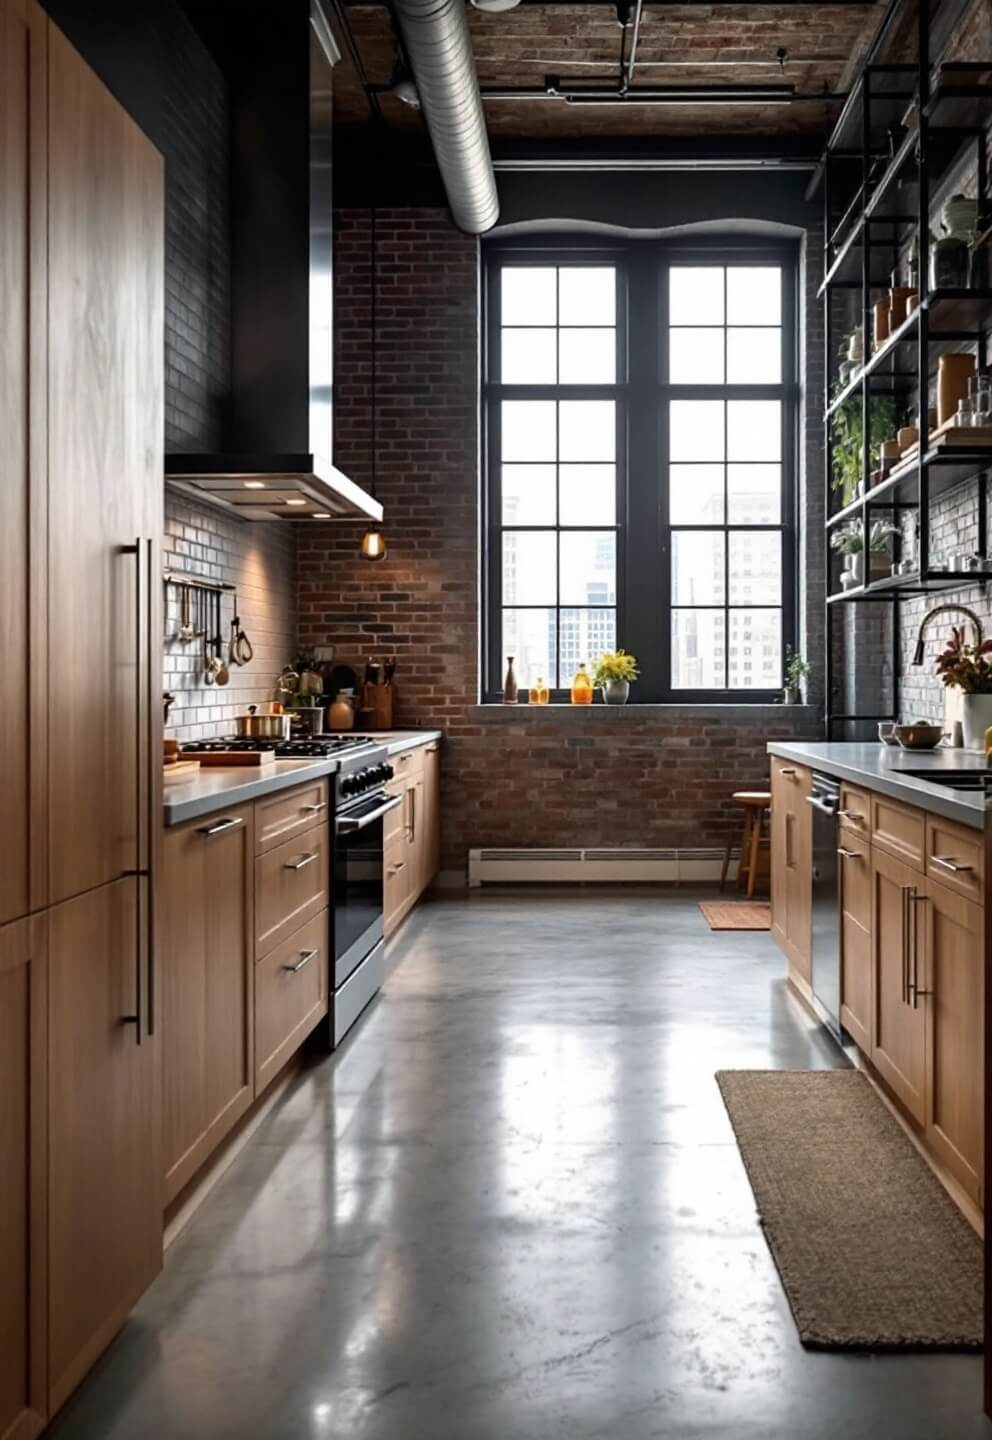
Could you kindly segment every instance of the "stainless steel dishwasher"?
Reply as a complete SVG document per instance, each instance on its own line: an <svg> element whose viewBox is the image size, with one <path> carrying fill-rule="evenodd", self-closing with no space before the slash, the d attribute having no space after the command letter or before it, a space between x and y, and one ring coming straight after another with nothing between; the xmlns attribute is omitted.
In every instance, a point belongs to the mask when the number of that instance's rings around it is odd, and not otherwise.
<svg viewBox="0 0 992 1440"><path fill-rule="evenodd" d="M808 801L812 808L812 947L811 986L818 1015L838 1040L843 1039L840 1017L841 991L840 914L838 852L838 814L840 806L840 787L838 781L814 771Z"/></svg>

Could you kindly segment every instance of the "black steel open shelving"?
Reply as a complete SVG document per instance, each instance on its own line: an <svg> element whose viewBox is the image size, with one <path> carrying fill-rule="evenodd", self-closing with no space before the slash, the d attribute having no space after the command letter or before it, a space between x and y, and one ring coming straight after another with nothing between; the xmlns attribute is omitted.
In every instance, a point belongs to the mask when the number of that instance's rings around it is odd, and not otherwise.
<svg viewBox="0 0 992 1440"><path fill-rule="evenodd" d="M933 7L922 0L905 0L888 14L916 12L917 60L890 64L880 58L881 37L868 54L829 139L821 166L824 212L824 277L818 292L824 306L827 579L826 616L826 737L841 723L898 718L899 599L989 582L992 572L942 569L931 554L930 503L965 480L976 480L978 552L988 554L986 494L992 471L992 450L979 447L934 448L928 433L929 390L940 353L963 345L977 346L980 367L987 368L992 316L992 290L928 290L932 198L943 180L974 150L980 208L988 192L988 133L992 115L992 62L932 63L930 48ZM860 602L892 606L893 662L892 711L889 715L834 713L833 617L839 608ZM870 399L879 394L903 398L919 417L920 446L880 483L871 486ZM836 510L832 485L832 422L840 408L861 397L862 483L858 497ZM918 515L918 564L915 571L870 578L869 532L877 518L892 520L908 510ZM871 352L872 308L915 237L919 263L917 307L883 343ZM863 325L865 362L842 386L835 386L836 344L831 303L838 290L859 294L857 322ZM861 524L866 583L831 594L829 539L838 526Z"/></svg>

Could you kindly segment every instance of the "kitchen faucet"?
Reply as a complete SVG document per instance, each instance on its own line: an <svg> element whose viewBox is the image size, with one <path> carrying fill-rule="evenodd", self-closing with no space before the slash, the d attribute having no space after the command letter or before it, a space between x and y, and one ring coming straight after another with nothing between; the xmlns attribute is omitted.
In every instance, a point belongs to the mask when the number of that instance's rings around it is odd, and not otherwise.
<svg viewBox="0 0 992 1440"><path fill-rule="evenodd" d="M921 666L924 661L926 633L930 622L938 615L946 613L955 613L963 615L971 622L974 633L974 644L976 649L982 643L983 635L982 622L976 613L967 607L953 603L945 603L934 607L925 614L920 624L912 662L913 666Z"/></svg>

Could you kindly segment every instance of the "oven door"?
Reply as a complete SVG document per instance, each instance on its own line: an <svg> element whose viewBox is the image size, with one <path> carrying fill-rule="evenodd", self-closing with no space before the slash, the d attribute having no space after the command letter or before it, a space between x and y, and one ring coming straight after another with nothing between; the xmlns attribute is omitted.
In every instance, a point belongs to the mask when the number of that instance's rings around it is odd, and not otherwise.
<svg viewBox="0 0 992 1440"><path fill-rule="evenodd" d="M336 814L332 897L334 944L334 988L338 989L383 938L384 882L383 842L383 820L386 814L402 802L400 798L380 795L364 797Z"/></svg>

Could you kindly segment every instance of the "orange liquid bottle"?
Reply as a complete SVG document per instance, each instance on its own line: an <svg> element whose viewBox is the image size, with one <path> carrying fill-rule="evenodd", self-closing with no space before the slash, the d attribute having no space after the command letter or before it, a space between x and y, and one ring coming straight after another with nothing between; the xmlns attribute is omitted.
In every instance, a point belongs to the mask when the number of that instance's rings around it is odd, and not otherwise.
<svg viewBox="0 0 992 1440"><path fill-rule="evenodd" d="M585 668L585 662L581 661L572 681L571 690L571 703L579 705L589 705L593 703L594 691L592 680Z"/></svg>

